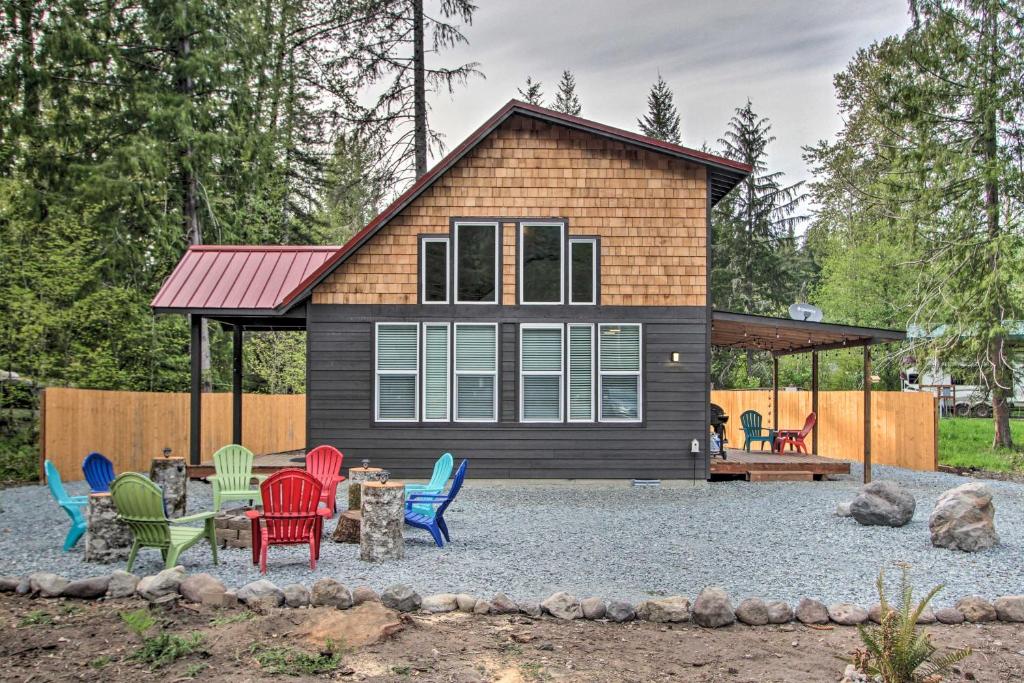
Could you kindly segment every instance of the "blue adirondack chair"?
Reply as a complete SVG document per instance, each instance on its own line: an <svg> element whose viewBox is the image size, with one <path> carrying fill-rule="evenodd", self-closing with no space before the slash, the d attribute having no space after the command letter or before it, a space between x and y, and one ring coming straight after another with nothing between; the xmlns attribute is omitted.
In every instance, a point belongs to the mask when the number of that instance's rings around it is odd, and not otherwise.
<svg viewBox="0 0 1024 683"><path fill-rule="evenodd" d="M65 510L71 519L72 524L65 539L63 547L64 551L70 551L87 529L87 523L82 509L88 504L88 496L69 496L64 487L59 472L54 464L47 459L44 464L44 470L49 490L60 507Z"/></svg>
<svg viewBox="0 0 1024 683"><path fill-rule="evenodd" d="M425 484L410 483L405 485L405 493L407 498L414 493L438 494L442 492L452 472L454 466L452 454L445 452L436 462L429 482ZM413 510L425 514L430 514L432 506L425 504L413 505Z"/></svg>
<svg viewBox="0 0 1024 683"><path fill-rule="evenodd" d="M110 491L110 485L116 476L112 462L99 452L90 452L83 461L82 468L85 477L93 493L105 493Z"/></svg>
<svg viewBox="0 0 1024 683"><path fill-rule="evenodd" d="M444 547L444 541L450 542L450 536L443 516L448 507L455 498L462 485L468 465L468 460L463 460L458 467L447 494L412 493L406 500L405 523L416 528L424 529L430 532L437 546ZM431 507L427 514L416 511L413 507L421 504L427 504Z"/></svg>
<svg viewBox="0 0 1024 683"><path fill-rule="evenodd" d="M761 442L760 449L763 450L763 444L768 443L771 450L774 444L776 434L774 429L770 429L762 427L762 418L761 414L753 410L748 410L741 414L740 418L741 424L744 434L744 449L750 453L752 443Z"/></svg>

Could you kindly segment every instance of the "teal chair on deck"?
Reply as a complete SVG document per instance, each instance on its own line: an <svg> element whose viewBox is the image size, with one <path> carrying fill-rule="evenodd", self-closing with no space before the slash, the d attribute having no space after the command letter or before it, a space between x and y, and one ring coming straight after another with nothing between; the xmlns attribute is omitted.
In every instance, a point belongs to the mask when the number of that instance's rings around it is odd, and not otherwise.
<svg viewBox="0 0 1024 683"><path fill-rule="evenodd" d="M54 464L48 458L43 465L48 486L51 493L58 504L71 518L72 524L62 548L66 551L70 551L78 541L87 529L87 523L83 510L88 504L88 496L69 496L64 487L59 472Z"/></svg>
<svg viewBox="0 0 1024 683"><path fill-rule="evenodd" d="M776 433L774 429L769 429L762 427L762 418L761 414L753 410L748 410L741 414L740 419L741 424L744 434L744 449L750 453L752 443L761 442L760 450L763 450L763 444L768 443L770 451L773 447Z"/></svg>
<svg viewBox="0 0 1024 683"><path fill-rule="evenodd" d="M425 494L438 494L442 492L453 470L453 458L451 454L446 452L436 461L430 481L425 484L406 484L405 493L407 500L412 493ZM429 504L421 504L412 506L413 511L430 516L433 511L433 506Z"/></svg>

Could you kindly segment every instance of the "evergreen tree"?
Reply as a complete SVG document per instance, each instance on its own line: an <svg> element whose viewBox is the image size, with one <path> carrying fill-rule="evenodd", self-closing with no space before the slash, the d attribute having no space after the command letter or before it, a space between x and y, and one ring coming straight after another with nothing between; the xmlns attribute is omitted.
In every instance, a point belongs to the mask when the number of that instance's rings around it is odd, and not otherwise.
<svg viewBox="0 0 1024 683"><path fill-rule="evenodd" d="M640 131L646 136L676 144L681 143L680 126L681 120L674 103L674 94L666 82L659 73L657 82L652 86L647 99L648 113L638 120Z"/></svg>
<svg viewBox="0 0 1024 683"><path fill-rule="evenodd" d="M527 76L525 86L525 90L519 87L517 91L521 99L527 103L539 106L544 106L543 100L542 83L538 81L533 81L531 76Z"/></svg>
<svg viewBox="0 0 1024 683"><path fill-rule="evenodd" d="M570 70L564 70L558 86L558 91L556 95L555 100L551 108L557 111L576 116L581 114L581 104L576 93L576 85L575 78Z"/></svg>

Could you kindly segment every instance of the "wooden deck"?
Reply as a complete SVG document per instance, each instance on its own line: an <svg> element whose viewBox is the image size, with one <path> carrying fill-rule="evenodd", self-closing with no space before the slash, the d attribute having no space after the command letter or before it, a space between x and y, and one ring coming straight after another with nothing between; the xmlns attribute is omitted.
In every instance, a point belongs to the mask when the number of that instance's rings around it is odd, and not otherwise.
<svg viewBox="0 0 1024 683"><path fill-rule="evenodd" d="M304 468L304 450L282 453L268 454L254 456L253 474L269 475L281 469L291 467ZM214 474L214 466L212 462L203 462L199 465L187 465L189 479L200 479Z"/></svg>
<svg viewBox="0 0 1024 683"><path fill-rule="evenodd" d="M810 454L804 454L788 452L781 454L755 450L748 452L737 449L727 449L727 458L712 458L710 468L712 478L728 478L742 477L749 480L804 480L811 479L820 480L823 475L840 474L849 474L851 465L847 462Z"/></svg>

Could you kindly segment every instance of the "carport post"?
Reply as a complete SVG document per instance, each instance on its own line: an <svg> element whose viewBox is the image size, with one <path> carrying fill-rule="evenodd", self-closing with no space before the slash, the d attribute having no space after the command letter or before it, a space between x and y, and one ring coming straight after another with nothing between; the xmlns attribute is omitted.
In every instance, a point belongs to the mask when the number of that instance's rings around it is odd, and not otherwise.
<svg viewBox="0 0 1024 683"><path fill-rule="evenodd" d="M818 455L818 424L820 423L819 406L819 360L817 351L812 351L811 387L812 397L812 411L816 416L817 420L812 431L812 453Z"/></svg>
<svg viewBox="0 0 1024 683"><path fill-rule="evenodd" d="M197 315L190 315L191 336L190 341L190 365L191 375L190 398L190 464L199 466L201 455L202 368L201 364L202 354L201 346L202 342L202 317Z"/></svg>
<svg viewBox="0 0 1024 683"><path fill-rule="evenodd" d="M779 397L779 361L778 356L773 355L772 395L773 413L773 420L772 427L777 430L779 427L779 407L778 403Z"/></svg>
<svg viewBox="0 0 1024 683"><path fill-rule="evenodd" d="M870 344L865 344L864 349L863 367L864 381L863 395L864 411L864 445L863 478L865 484L869 483L872 477L871 472L871 386L872 382L871 367Z"/></svg>
<svg viewBox="0 0 1024 683"><path fill-rule="evenodd" d="M242 391L243 349L243 328L241 324L234 324L233 329L233 357L232 380L232 443L242 445L242 401L243 395Z"/></svg>

